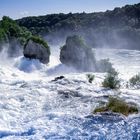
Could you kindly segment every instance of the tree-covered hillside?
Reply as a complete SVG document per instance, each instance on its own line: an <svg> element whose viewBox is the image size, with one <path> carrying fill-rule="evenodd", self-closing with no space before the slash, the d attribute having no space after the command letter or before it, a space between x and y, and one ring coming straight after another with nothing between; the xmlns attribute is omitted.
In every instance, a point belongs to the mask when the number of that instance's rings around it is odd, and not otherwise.
<svg viewBox="0 0 140 140"><path fill-rule="evenodd" d="M22 27L21 27L18 25L17 24L15 21L8 17L4 16L0 22L0 32L1 30L0 34L0 38L1 42L10 41L10 39L14 38L13 37L17 38L24 37L22 38L27 38L31 36L31 32L29 32L26 28Z"/></svg>
<svg viewBox="0 0 140 140"><path fill-rule="evenodd" d="M33 35L27 28L19 26L15 21L10 18L6 16L4 16L0 22L0 51L4 49L6 49L8 53L8 55L14 57L12 56L20 55L20 52L22 52L22 54L24 49L24 52L25 52L27 45L29 48L27 52L27 54L31 59L31 55L34 55L35 58L38 59L37 54L38 56L40 52L42 54L41 59L39 56L39 60L42 62L43 57L49 57L50 53L50 50L48 45L46 41L44 41L41 37ZM49 59L50 58L47 58L47 63ZM46 55L47 56L42 56L45 55ZM29 43L30 41L30 45ZM44 53L45 51L45 54Z"/></svg>
<svg viewBox="0 0 140 140"><path fill-rule="evenodd" d="M88 44L94 47L112 47L125 48L140 49L140 2L139 4L131 5L127 5L121 8L115 8L115 9L111 11L107 10L106 12L92 13L86 14L88 13L79 13L71 14L73 13L65 14L53 14L44 16L32 17L28 17L17 20L17 23L22 26L27 27L31 32L35 34L39 34L46 37L50 42L51 43L58 42L65 39L68 35L75 34L79 34L84 37Z"/></svg>

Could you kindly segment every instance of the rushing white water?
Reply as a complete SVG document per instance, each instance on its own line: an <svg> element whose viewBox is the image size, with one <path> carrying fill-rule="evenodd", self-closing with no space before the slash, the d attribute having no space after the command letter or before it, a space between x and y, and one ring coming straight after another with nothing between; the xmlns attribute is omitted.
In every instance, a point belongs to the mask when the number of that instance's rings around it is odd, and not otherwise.
<svg viewBox="0 0 140 140"><path fill-rule="evenodd" d="M21 57L13 59L8 59L5 57L5 53L1 53L0 68L0 134L0 138L6 140L49 140L47 139L54 140L104 140L140 140L140 114L132 115L127 117L114 115L115 116L101 115L91 115L94 108L102 102L107 102L109 95L117 96L117 95L129 102L134 103L140 108L140 90L136 90L126 89L122 86L120 90L118 91L109 90L102 88L101 83L103 80L105 74L95 73L95 80L91 85L86 78L86 73L77 73L74 69L61 65L58 59L58 55L52 53L51 62L48 66L41 64L36 60L31 60ZM120 50L96 50L95 54L99 59L109 57L114 66L120 73L120 77L125 81L140 70L140 51ZM54 81L55 76L64 73L65 78L57 81Z"/></svg>
<svg viewBox="0 0 140 140"><path fill-rule="evenodd" d="M110 60L114 65L114 66L118 71L122 75L124 75L123 78L127 78L128 79L135 74L140 72L140 51L134 50L133 51L129 50L121 50L111 49L113 50L107 49L97 49L96 51L95 49L96 57L99 59L110 58Z"/></svg>

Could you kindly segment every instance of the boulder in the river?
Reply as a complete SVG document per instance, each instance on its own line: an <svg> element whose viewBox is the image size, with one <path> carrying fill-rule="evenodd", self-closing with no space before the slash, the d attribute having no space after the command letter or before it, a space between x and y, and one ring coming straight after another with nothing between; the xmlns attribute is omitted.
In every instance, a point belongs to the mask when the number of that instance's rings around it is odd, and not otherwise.
<svg viewBox="0 0 140 140"><path fill-rule="evenodd" d="M57 77L53 80L51 81L56 81L61 80L65 78L64 76L61 76Z"/></svg>
<svg viewBox="0 0 140 140"><path fill-rule="evenodd" d="M27 42L24 47L24 52L23 52L25 57L28 58L33 59L37 59L41 62L45 64L47 64L49 62L50 52L49 47L46 42L41 39L42 38L36 37L31 37Z"/></svg>
<svg viewBox="0 0 140 140"><path fill-rule="evenodd" d="M67 37L66 42L66 44L61 48L60 57L60 61L64 64L68 66L71 66L77 69L77 70L86 71L95 71L96 67L96 62L92 48L91 48L87 46L86 45L81 37L74 35L75 36L71 36Z"/></svg>

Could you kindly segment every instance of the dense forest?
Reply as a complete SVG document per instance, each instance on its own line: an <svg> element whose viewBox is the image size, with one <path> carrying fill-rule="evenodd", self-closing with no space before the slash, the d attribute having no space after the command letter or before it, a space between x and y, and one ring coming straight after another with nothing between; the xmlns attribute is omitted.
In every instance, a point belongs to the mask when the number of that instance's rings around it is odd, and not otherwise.
<svg viewBox="0 0 140 140"><path fill-rule="evenodd" d="M74 13L64 14L63 13L57 14L52 14L43 16L33 17L27 17L17 20L17 23L22 26L26 27L34 34L38 34L44 37L49 43L53 43L53 44L61 42L65 40L67 36L72 34L76 34L80 35L84 37L88 45L92 46L93 47L106 47L136 49L140 49L140 2L139 4L131 5L127 5L121 8L116 8L112 11L108 10L106 12L90 13L78 13L72 14Z"/></svg>

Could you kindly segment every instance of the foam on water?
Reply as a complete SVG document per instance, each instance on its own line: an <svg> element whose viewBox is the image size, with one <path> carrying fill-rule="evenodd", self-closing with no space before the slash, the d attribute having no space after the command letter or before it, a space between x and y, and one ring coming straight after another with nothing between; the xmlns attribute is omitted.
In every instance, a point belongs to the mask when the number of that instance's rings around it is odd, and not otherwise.
<svg viewBox="0 0 140 140"><path fill-rule="evenodd" d="M101 82L103 81L105 74L99 73L95 73L95 79L93 84L88 83L86 77L86 73L77 73L71 70L67 71L63 65L59 70L57 68L61 65L58 60L58 56L54 53L48 66L43 64L36 60L30 60L22 57L10 59L5 58L5 61L0 60L0 134L0 138L7 140L21 140L25 139L30 140L32 139L37 140L48 140L63 139L67 140L71 139L76 140L85 139L89 140L95 139L106 140L129 139L140 140L140 114L135 115L131 115L128 117L117 115L112 116L92 115L92 112L99 103L106 103L110 95L116 96L116 94L127 101L137 104L140 109L140 90L134 90L122 88L118 91L108 90L101 87ZM108 50L105 54L101 54L101 50L97 50L101 57L104 58L107 53L114 65L124 77L126 72L122 67L128 68L128 72L135 74L138 70L140 66L140 51L116 50ZM56 81L54 80L55 76L53 75L60 75L61 70L63 70L67 73L63 79ZM128 61L130 58L130 64Z"/></svg>
<svg viewBox="0 0 140 140"><path fill-rule="evenodd" d="M31 72L42 69L44 65L39 62L39 60L35 59L30 60L30 59L23 57L22 56L19 60L19 61L16 62L15 66L20 70L26 72Z"/></svg>
<svg viewBox="0 0 140 140"><path fill-rule="evenodd" d="M121 49L123 50L109 49L96 49L95 52L96 56L98 59L102 59L109 58L110 60L114 65L115 69L117 69L117 70L123 78L128 79L132 76L140 72L140 51L134 50L125 50Z"/></svg>

